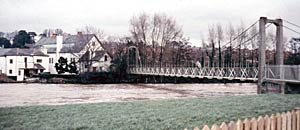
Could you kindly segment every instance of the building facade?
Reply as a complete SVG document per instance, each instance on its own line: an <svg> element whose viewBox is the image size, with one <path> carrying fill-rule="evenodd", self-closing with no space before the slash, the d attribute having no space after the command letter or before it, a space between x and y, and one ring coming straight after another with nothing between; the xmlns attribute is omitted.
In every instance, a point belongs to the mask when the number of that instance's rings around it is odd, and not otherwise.
<svg viewBox="0 0 300 130"><path fill-rule="evenodd" d="M48 55L39 50L33 49L22 49L16 48L2 49L1 47L0 52L0 73L4 73L5 74L9 77L18 81L22 81L26 78L32 77L37 75L42 72L48 72Z"/></svg>
<svg viewBox="0 0 300 130"><path fill-rule="evenodd" d="M109 67L111 64L112 57L109 54L104 48L100 41L95 35L91 34L83 34L79 32L77 35L73 35L63 36L54 35L51 37L43 37L38 40L34 48L39 48L45 51L49 57L49 64L48 69L51 74L57 74L55 67L55 63L57 63L59 58L62 57L67 59L69 63L72 62L76 62L77 68L80 73L85 72L96 72L109 71Z"/></svg>

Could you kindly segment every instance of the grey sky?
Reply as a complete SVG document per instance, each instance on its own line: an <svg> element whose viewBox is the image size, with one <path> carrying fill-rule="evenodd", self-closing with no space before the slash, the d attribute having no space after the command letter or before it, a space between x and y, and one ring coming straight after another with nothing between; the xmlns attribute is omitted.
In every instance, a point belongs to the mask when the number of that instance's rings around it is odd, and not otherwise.
<svg viewBox="0 0 300 130"><path fill-rule="evenodd" d="M162 12L174 17L182 27L186 37L190 38L197 45L201 38L201 34L206 35L208 26L213 24L220 23L226 27L230 21L233 24L240 24L242 20L246 26L247 26L256 21L261 16L266 16L272 18L281 18L300 24L299 10L300 6L300 0L234 0L80 0L0 0L0 31L8 32L23 29L40 33L47 28L60 28L67 32L75 33L77 29L87 25L95 26L104 30L107 35L116 35L121 36L129 34L129 19L133 16L143 12L150 13L158 13ZM286 31L289 36L298 35Z"/></svg>

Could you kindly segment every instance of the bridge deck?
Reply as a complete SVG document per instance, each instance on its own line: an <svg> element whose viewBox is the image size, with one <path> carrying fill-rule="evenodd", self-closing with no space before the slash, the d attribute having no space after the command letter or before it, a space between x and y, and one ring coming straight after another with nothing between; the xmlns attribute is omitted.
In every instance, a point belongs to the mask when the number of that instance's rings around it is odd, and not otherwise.
<svg viewBox="0 0 300 130"><path fill-rule="evenodd" d="M138 67L132 67L128 69L128 73L132 74L151 75L161 76L180 77L200 78L217 79L237 80L246 81L244 80L257 81L258 79L258 69L255 67L147 67L142 66ZM300 83L300 66L296 67L295 66L289 67L291 66L286 66L282 67L285 69L273 69L278 66L266 66L265 71L265 76L264 80L266 81L287 82L296 83Z"/></svg>

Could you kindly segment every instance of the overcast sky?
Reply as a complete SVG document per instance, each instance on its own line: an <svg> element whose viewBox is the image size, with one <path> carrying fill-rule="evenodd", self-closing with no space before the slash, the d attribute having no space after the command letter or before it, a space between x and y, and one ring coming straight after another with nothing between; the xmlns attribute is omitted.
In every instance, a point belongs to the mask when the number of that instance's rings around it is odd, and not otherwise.
<svg viewBox="0 0 300 130"><path fill-rule="evenodd" d="M260 16L266 16L272 18L282 18L300 25L300 0L214 0L0 0L0 31L5 32L9 32L22 29L29 31L33 31L40 33L47 28L60 28L69 33L76 33L76 30L87 25L94 26L102 29L107 34L120 36L129 35L129 21L132 16L143 12L152 14L155 13L165 13L175 18L180 25L182 25L185 37L189 37L196 46L201 39L201 35L207 35L207 27L215 23L221 23L226 27L230 21L233 24L240 24L242 20L246 27L258 20ZM290 35L298 35L285 31Z"/></svg>

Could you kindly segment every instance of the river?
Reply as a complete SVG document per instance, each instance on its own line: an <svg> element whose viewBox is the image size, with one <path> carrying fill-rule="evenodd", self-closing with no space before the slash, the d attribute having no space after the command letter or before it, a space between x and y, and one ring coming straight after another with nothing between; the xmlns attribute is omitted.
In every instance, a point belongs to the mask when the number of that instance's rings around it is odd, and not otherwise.
<svg viewBox="0 0 300 130"><path fill-rule="evenodd" d="M126 101L147 100L175 99L182 98L192 98L214 96L244 95L252 95L256 94L256 84L249 83L211 84L90 84L86 85L76 84L44 84L34 83L30 84L20 83L11 83L9 84L0 84L0 107L28 106L37 105L59 105L68 104L85 103L108 102L122 102Z"/></svg>

